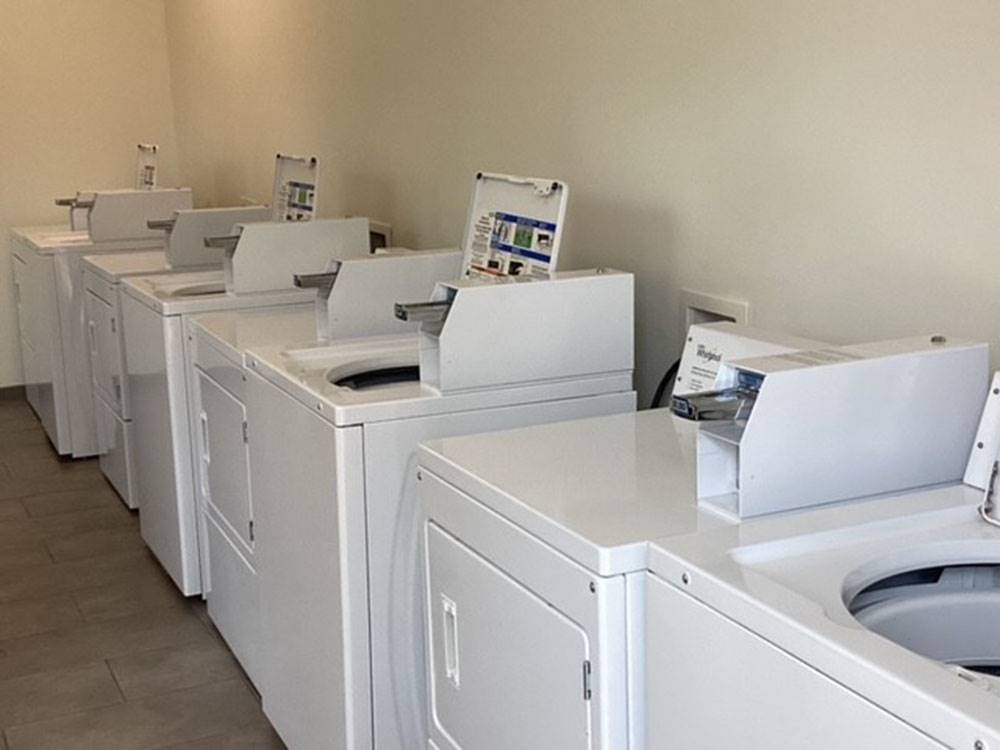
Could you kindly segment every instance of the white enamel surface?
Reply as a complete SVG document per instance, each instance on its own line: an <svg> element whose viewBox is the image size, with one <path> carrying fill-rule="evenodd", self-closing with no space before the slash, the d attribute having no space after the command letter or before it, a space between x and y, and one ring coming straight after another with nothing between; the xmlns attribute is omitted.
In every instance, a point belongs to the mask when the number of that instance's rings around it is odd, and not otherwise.
<svg viewBox="0 0 1000 750"><path fill-rule="evenodd" d="M928 750L946 747L827 676L685 594L679 589L652 576L648 577L645 628L647 634L646 695L649 702L646 723L638 747L657 748L713 747L770 750L774 748L809 748L813 750L839 750L843 748L892 748L896 750Z"/></svg>
<svg viewBox="0 0 1000 750"><path fill-rule="evenodd" d="M96 399L103 399L105 405L114 409L116 420L128 422L131 417L125 356L124 323L121 310L122 280L133 276L174 274L167 264L165 253L159 250L87 255L82 262L83 271L85 323L90 346L88 378L93 384L95 410L101 407ZM108 455L103 441L107 430L107 421L96 415L97 447L103 471L129 507L137 507L137 498L134 491L133 434L130 423L122 426L120 442L115 444L118 454ZM123 481L122 462L128 466L128 481Z"/></svg>
<svg viewBox="0 0 1000 750"><path fill-rule="evenodd" d="M190 188L158 188L150 190L100 190L93 193L93 206L88 209L87 224L90 237L95 241L113 241L123 238L146 239L152 238L162 245L163 239L160 230L150 229L147 225L148 220L169 219L175 211L192 208L192 192Z"/></svg>
<svg viewBox="0 0 1000 750"><path fill-rule="evenodd" d="M364 218L328 219L303 222L255 223L241 225L240 237L233 255L226 258L224 267L227 290L239 294L252 293L292 288L294 274L308 274L324 272L330 260L363 257L370 255L370 242L368 220Z"/></svg>
<svg viewBox="0 0 1000 750"><path fill-rule="evenodd" d="M334 340L373 335L398 335L416 332L417 323L396 319L394 308L396 302L417 302L429 299L437 282L458 277L461 265L461 254L455 250L409 251L402 250L342 261L333 287L325 304L317 304L317 314L326 317L316 323L322 327L324 337Z"/></svg>
<svg viewBox="0 0 1000 750"><path fill-rule="evenodd" d="M631 274L611 269L589 270L554 273L551 279L531 281L504 281L471 277L439 284L434 293L434 300L452 300L447 317L442 324L422 324L420 361L423 381L445 393L497 387L632 370L634 362L634 279ZM514 337L510 347L497 345Z"/></svg>
<svg viewBox="0 0 1000 750"><path fill-rule="evenodd" d="M138 506L135 499L134 484L134 461L132 450L131 422L122 419L113 406L107 403L103 397L95 393L95 414L97 423L99 458L101 471L128 507L135 510Z"/></svg>
<svg viewBox="0 0 1000 750"><path fill-rule="evenodd" d="M163 315L178 315L234 309L244 309L263 306L267 304L276 305L311 302L316 298L314 290L289 289L255 294L235 294L224 292L206 294L202 293L208 286L224 284L224 272L220 270L204 270L128 278L123 281L123 292L137 299ZM194 296L184 296L186 291L194 293Z"/></svg>
<svg viewBox="0 0 1000 750"><path fill-rule="evenodd" d="M134 251L126 254L108 254L89 256L84 257L84 271L94 273L101 278L113 283L126 276L165 273L170 271L165 252L161 250Z"/></svg>
<svg viewBox="0 0 1000 750"><path fill-rule="evenodd" d="M22 308L19 312L23 356L26 360L26 389L29 401L38 413L52 442L60 454L82 457L95 455L98 451L91 382L89 337L84 306L85 295L83 257L92 254L121 253L144 253L163 244L161 240L137 240L94 243L79 234L55 229L12 230L15 257L25 262L23 278L17 282Z"/></svg>
<svg viewBox="0 0 1000 750"><path fill-rule="evenodd" d="M278 346L253 347L247 352L248 366L280 389L314 409L324 418L339 426L464 410L561 398L580 397L613 391L631 390L631 374L622 373L596 377L464 392L443 396L435 389L416 382L358 391L333 385L328 378L332 372L344 373L419 361L417 336L394 336L363 339L304 349L288 349Z"/></svg>
<svg viewBox="0 0 1000 750"><path fill-rule="evenodd" d="M419 462L464 492L574 560L603 576L645 569L647 539L727 525L721 517L698 508L694 500L694 424L673 417L667 409L649 411L520 429L506 432L452 438L427 443L419 450Z"/></svg>
<svg viewBox="0 0 1000 750"><path fill-rule="evenodd" d="M724 529L654 542L650 549L650 568L658 578L686 589L695 597L856 692L948 746L971 747L978 738L992 746L1000 740L1000 703L998 697L963 679L943 665L917 655L861 627L848 613L843 602L869 583L897 572L936 565L1000 561L1000 531L980 521L976 509L982 493L962 485L950 485L751 521ZM679 581L685 572L691 582L686 587Z"/></svg>
<svg viewBox="0 0 1000 750"><path fill-rule="evenodd" d="M261 523L256 550L266 642L284 644L271 656L262 687L265 711L291 745L312 738L344 737L343 743L365 742L364 726L373 725L377 747L406 748L412 737L425 736L423 643L417 581L418 551L415 488L407 466L413 467L416 444L428 439L629 410L635 406L629 375L584 377L444 395L417 382L358 391L331 385L331 374L417 359L417 338L409 336L373 338L301 350L278 346L252 347L247 357L251 373L249 403L251 474L255 512ZM323 636L305 637L301 624L331 618L371 636L371 643L335 639L337 629L331 624L322 629ZM347 441L338 451L348 451L349 435L360 428L364 435L364 463L332 456L339 435ZM332 515L334 526L299 516L304 505ZM315 444L329 434L330 450L312 458ZM318 673L308 680L296 679L294 664L313 665L298 675ZM302 487L300 498L289 504L289 487ZM362 701L369 673L373 702ZM294 592L303 585L313 594L304 598ZM336 694L353 696L346 704L337 703ZM370 626L355 620L370 615ZM348 679L346 687L328 683ZM270 533L286 535L271 542ZM337 570L340 577L318 572Z"/></svg>
<svg viewBox="0 0 1000 750"><path fill-rule="evenodd" d="M261 523L257 551L266 642L283 644L268 657L276 674L263 682L264 709L290 745L304 737L346 736L359 742L361 727L373 715L378 747L406 748L408 739L423 734L423 689L422 630L415 598L418 554L416 508L412 475L408 471L417 442L436 437L633 409L635 396L629 391L587 397L539 398L536 403L518 403L518 390L503 394L499 407L468 408L460 398L433 396L440 409L432 413L400 413L399 417L338 428L315 407L328 401L299 401L267 380L252 377L249 400L251 471L255 513ZM320 629L321 636L307 636L300 623L323 623L333 605L343 621L371 612L371 644L359 639L330 642L337 632L331 624ZM331 451L313 455L316 444L351 434L364 430L364 462L335 460ZM342 689L359 700L370 668L374 705L344 706L322 699ZM346 688L329 685L341 675L343 660L354 660ZM335 524L317 522L317 514L302 513L302 508L319 508L324 514L336 512ZM330 575L333 565L348 566L339 579ZM355 717L354 728L344 728L344 711ZM311 592L308 596L296 595L299 586ZM304 673L294 665L312 664ZM392 405L391 387L384 390ZM367 396L372 403L380 389Z"/></svg>
<svg viewBox="0 0 1000 750"><path fill-rule="evenodd" d="M67 227L49 226L15 228L11 230L12 236L42 255L54 255L68 252L77 253L96 253L129 251L137 249L157 249L165 246L162 237L148 237L137 239L123 239L100 241L93 241L85 230L73 231Z"/></svg>
<svg viewBox="0 0 1000 750"><path fill-rule="evenodd" d="M215 348L233 363L243 364L246 349L254 346L278 343L287 346L300 347L314 344L316 328L313 304L303 305L292 305L280 310L245 310L197 315L192 320L193 330L207 343Z"/></svg>
<svg viewBox="0 0 1000 750"><path fill-rule="evenodd" d="M699 464L699 473L713 479L720 475L721 458L733 458L726 487L702 482L699 493L711 495L721 490L734 490L739 516L745 518L840 500L957 480L963 475L988 385L989 347L985 344L957 340L935 345L928 336L728 362L722 370L737 369L765 375L745 428L735 436L722 433L711 423L701 429L699 447L706 459Z"/></svg>
<svg viewBox="0 0 1000 750"><path fill-rule="evenodd" d="M207 237L231 234L234 224L241 222L267 221L270 215L270 208L259 206L243 207L207 208L180 210L173 213L174 224L167 237L166 255L171 266L178 268L185 268L212 265L221 267L224 257L224 250L216 248L206 248L203 241Z"/></svg>
<svg viewBox="0 0 1000 750"><path fill-rule="evenodd" d="M438 527L429 526L426 537L431 664L431 714L436 722L434 737L443 747L494 750L516 747L568 748L589 746L591 704L582 699L581 666L593 650L586 630L496 565ZM519 685L517 690L497 690L498 685Z"/></svg>
<svg viewBox="0 0 1000 750"><path fill-rule="evenodd" d="M249 526L255 522L248 466L248 447L244 439L246 384L243 353L250 343L286 342L309 343L315 335L315 315L312 303L274 308L207 313L190 317L190 392L196 474L195 490L201 523L201 564L209 615L255 684L260 685L264 659L260 643L259 583L256 570L255 543Z"/></svg>
<svg viewBox="0 0 1000 750"><path fill-rule="evenodd" d="M199 524L196 493L195 428L197 417L193 410L189 334L191 313L239 309L268 308L313 301L313 290L237 295L225 293L186 298L172 296L180 290L221 281L222 271L199 271L127 278L122 282L128 389L134 420L137 500L144 513L140 520L143 537L184 594L201 593L199 546Z"/></svg>

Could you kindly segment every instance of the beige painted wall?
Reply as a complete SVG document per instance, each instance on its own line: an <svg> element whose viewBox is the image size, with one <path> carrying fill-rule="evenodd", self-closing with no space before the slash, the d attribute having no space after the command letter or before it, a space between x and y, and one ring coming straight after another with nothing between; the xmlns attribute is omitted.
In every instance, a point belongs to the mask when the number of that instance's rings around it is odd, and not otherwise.
<svg viewBox="0 0 1000 750"><path fill-rule="evenodd" d="M997 341L1000 322L1000 136L1000 5L990 0L777 1L681 0L654 2L408 0L170 0L166 21L185 175L209 201L230 202L245 194L268 194L271 150L317 151L325 171L322 213L365 212L393 221L399 241L423 247L459 241L472 172L480 168L561 177L572 185L565 266L612 265L637 272L639 377L645 403L661 370L680 350L678 289L687 287L749 301L753 323L836 342L942 330Z"/></svg>
<svg viewBox="0 0 1000 750"><path fill-rule="evenodd" d="M130 186L134 180L136 143L151 142L160 144L161 184L177 182L175 139L162 0L12 0L0 3L0 269L0 387L22 382L8 245L8 227L66 222L64 211L53 206L54 197L73 194L77 188Z"/></svg>

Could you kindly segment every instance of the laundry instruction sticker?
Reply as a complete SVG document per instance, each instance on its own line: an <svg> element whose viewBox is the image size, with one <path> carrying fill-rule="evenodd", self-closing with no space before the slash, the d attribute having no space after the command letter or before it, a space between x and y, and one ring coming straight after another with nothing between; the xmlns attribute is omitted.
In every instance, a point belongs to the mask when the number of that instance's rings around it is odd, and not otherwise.
<svg viewBox="0 0 1000 750"><path fill-rule="evenodd" d="M496 276L522 276L536 278L549 278L557 228L555 223L504 212L495 211L481 215L474 224L470 258L470 271Z"/></svg>

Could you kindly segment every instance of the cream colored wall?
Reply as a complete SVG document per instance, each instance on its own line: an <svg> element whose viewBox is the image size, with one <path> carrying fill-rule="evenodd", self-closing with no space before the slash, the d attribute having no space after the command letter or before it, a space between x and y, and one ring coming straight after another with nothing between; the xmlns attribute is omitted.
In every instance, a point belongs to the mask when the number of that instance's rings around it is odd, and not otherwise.
<svg viewBox="0 0 1000 750"><path fill-rule="evenodd" d="M319 152L325 172L322 213L365 212L393 221L399 241L423 247L459 241L473 171L483 169L561 177L571 184L565 266L614 265L637 273L639 378L645 403L661 370L680 350L678 289L686 287L749 301L753 323L838 342L943 330L996 342L1000 321L1000 45L1000 6L990 0L944 3L928 0L809 2L698 0L648 2L377 0L329 1L172 0L166 9L184 169L201 194L223 203L269 190L270 163L262 154L282 148Z"/></svg>
<svg viewBox="0 0 1000 750"><path fill-rule="evenodd" d="M66 222L64 211L53 206L54 197L73 194L77 188L130 186L134 180L136 143L151 142L160 144L161 184L173 184L177 181L176 147L167 63L163 0L15 0L0 3L0 269L0 387L22 382L7 233L8 227Z"/></svg>
<svg viewBox="0 0 1000 750"><path fill-rule="evenodd" d="M246 198L267 202L271 197L275 153L321 154L319 212L327 216L345 212L347 186L364 178L362 143L366 132L356 114L369 53L355 31L365 28L362 15L368 0L330 2L294 0L169 0L166 5L171 71L182 156L182 172L203 205L234 205Z"/></svg>

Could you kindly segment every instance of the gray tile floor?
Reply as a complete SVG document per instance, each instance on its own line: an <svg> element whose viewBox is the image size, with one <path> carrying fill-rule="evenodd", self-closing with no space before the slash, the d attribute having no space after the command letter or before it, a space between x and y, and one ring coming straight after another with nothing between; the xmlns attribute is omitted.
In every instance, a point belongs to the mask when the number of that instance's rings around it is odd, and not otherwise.
<svg viewBox="0 0 1000 750"><path fill-rule="evenodd" d="M111 748L283 748L261 712L258 698L207 617L202 602L182 598L140 541L137 515L128 511L104 480L95 461L59 461L29 407L21 401L0 401L0 729L0 747L9 750Z"/></svg>

